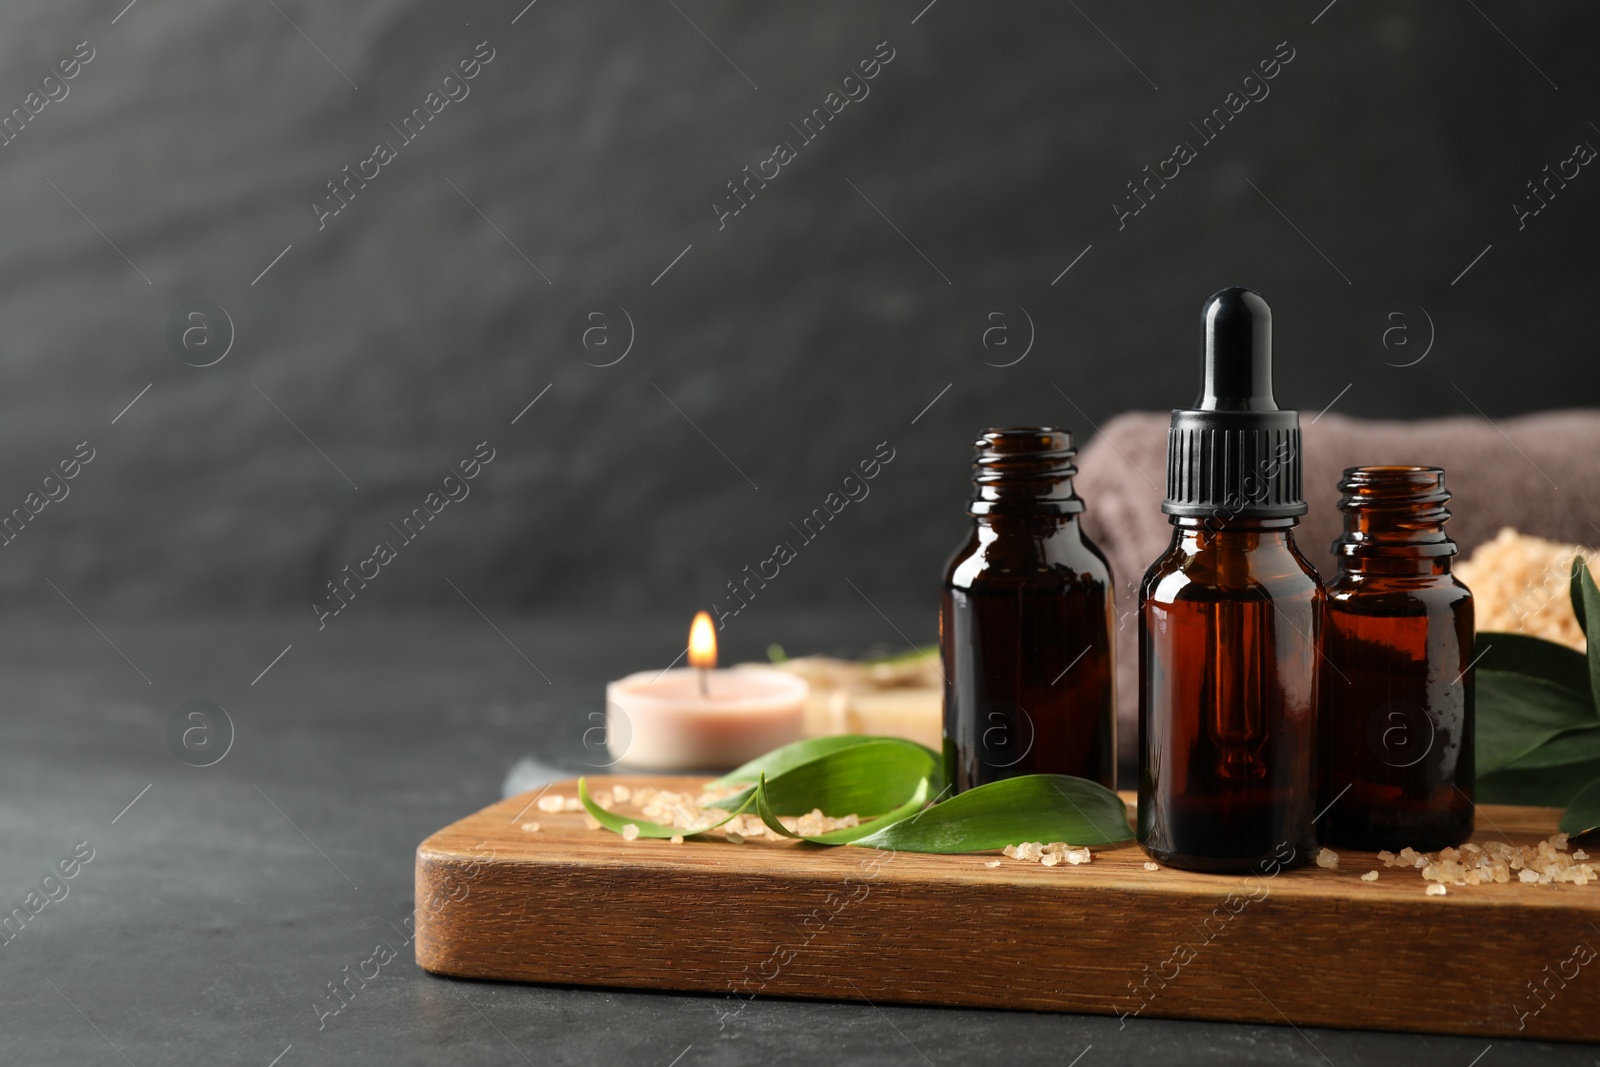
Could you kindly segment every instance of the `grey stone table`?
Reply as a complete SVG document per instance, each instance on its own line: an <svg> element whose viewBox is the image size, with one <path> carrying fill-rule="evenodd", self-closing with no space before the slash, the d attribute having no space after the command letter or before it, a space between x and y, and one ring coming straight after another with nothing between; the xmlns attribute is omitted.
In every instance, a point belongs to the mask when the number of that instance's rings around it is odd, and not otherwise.
<svg viewBox="0 0 1600 1067"><path fill-rule="evenodd" d="M0 619L0 909L24 909L0 950L0 1063L97 1065L576 1064L697 1067L718 1064L1299 1064L1412 1063L1600 1063L1592 1047L1251 1026L1023 1013L757 1000L721 1027L722 997L441 980L417 969L407 942L415 845L431 831L497 798L505 772L522 756L577 769L587 714L600 709L603 680L673 658L685 620L480 616L383 617L350 613L319 632L306 616L159 622L92 612L93 625L66 604ZM861 613L756 619L749 627L794 649L858 650L884 635L883 619L864 607ZM220 704L235 727L231 749L212 767L190 767L168 748L172 711L196 698ZM381 943L397 954L335 1015L329 985L363 966ZM926 636L916 611L884 607L915 638ZM1441 947L1441 966L1471 965L1468 952ZM74 877L46 880L64 858ZM760 653L734 640L734 656Z"/></svg>

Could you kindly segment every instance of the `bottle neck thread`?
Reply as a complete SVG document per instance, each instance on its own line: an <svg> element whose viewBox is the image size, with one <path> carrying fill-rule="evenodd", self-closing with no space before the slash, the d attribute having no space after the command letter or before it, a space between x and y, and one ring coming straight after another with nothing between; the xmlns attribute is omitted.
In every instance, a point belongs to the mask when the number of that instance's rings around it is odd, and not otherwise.
<svg viewBox="0 0 1600 1067"><path fill-rule="evenodd" d="M1459 549L1443 528L1451 513L1445 506L1451 495L1444 485L1445 472L1441 468L1421 466L1377 466L1346 469L1338 485L1342 494L1339 505L1344 517L1344 531L1332 548L1342 561L1377 560L1440 560L1446 563Z"/></svg>
<svg viewBox="0 0 1600 1067"><path fill-rule="evenodd" d="M1078 469L1073 461L1077 452L1070 432L1046 427L1012 427L987 430L974 443L974 492L967 512L981 520L1007 516L1026 517L1072 516L1084 511L1084 503L1073 490L1072 479Z"/></svg>

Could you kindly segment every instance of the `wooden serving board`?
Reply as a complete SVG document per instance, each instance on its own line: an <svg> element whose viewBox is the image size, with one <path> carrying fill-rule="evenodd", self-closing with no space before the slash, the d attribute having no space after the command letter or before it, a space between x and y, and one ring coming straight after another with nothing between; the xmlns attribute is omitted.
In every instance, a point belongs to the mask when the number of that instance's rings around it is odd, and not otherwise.
<svg viewBox="0 0 1600 1067"><path fill-rule="evenodd" d="M1090 865L1046 867L991 855L942 856L768 842L625 840L609 831L585 829L583 813L540 812L531 793L503 800L434 834L418 847L416 862L416 956L423 969L459 977L707 992L723 996L727 1022L754 996L788 996L1540 1038L1600 1040L1600 885L1451 885L1446 896L1427 896L1419 870L1383 867L1370 853L1342 852L1338 870L1309 867L1272 875L1219 876L1145 867L1137 845L1098 849ZM1557 809L1483 806L1476 840L1530 844L1555 832ZM590 779L596 790L618 784L694 793L706 778L607 776ZM549 786L548 795L576 796L575 780ZM1375 883L1358 879L1372 868L1382 872Z"/></svg>

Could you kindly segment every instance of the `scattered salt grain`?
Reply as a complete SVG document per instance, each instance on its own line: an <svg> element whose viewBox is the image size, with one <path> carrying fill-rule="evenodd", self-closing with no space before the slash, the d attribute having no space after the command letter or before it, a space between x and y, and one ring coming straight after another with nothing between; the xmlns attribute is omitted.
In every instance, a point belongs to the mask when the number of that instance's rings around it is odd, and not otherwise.
<svg viewBox="0 0 1600 1067"><path fill-rule="evenodd" d="M585 812L583 817L586 828L592 830L600 829L602 825L597 819Z"/></svg>
<svg viewBox="0 0 1600 1067"><path fill-rule="evenodd" d="M1076 848L1064 842L1053 842L1046 844L1039 842L1024 842L1014 845L1008 845L1003 850L1005 856L1027 862L1036 862L1046 866L1055 866L1064 862L1070 865L1076 865L1092 862L1092 852L1088 847Z"/></svg>
<svg viewBox="0 0 1600 1067"><path fill-rule="evenodd" d="M721 824L726 840L736 844L754 838L787 840L768 827L756 815L737 815L728 819L728 810L717 805L738 791L708 786L700 793L680 793L643 786L631 789L631 801L640 807L642 815L646 818L686 832L696 832L713 824ZM781 824L793 833L810 837L838 829L859 826L861 818L853 813L831 818L817 809L803 816L779 816Z"/></svg>
<svg viewBox="0 0 1600 1067"><path fill-rule="evenodd" d="M1378 880L1379 876L1379 872L1375 870L1372 870L1360 876L1361 881L1372 882Z"/></svg>
<svg viewBox="0 0 1600 1067"><path fill-rule="evenodd" d="M585 809L579 797L570 797L562 798L562 802L563 806L560 810L567 812L577 812ZM595 801L603 808L609 807L608 805L599 801Z"/></svg>
<svg viewBox="0 0 1600 1067"><path fill-rule="evenodd" d="M538 832L540 829L540 824L537 822L529 821L521 824L521 829L528 832Z"/></svg>
<svg viewBox="0 0 1600 1067"><path fill-rule="evenodd" d="M684 837L681 835L673 835L670 839L671 844L680 844L684 843Z"/></svg>
<svg viewBox="0 0 1600 1067"><path fill-rule="evenodd" d="M1441 885L1472 886L1484 884L1505 884L1515 880L1524 884L1570 883L1579 887L1600 882L1600 870L1586 861L1588 854L1567 854L1568 835L1558 833L1532 845L1514 845L1505 841L1491 841L1481 845L1468 843L1456 848L1443 848L1436 854L1417 853L1408 848L1395 857L1398 865L1420 867L1423 880Z"/></svg>
<svg viewBox="0 0 1600 1067"><path fill-rule="evenodd" d="M1147 871L1156 871L1160 869L1158 864L1147 860L1143 865L1143 869Z"/></svg>
<svg viewBox="0 0 1600 1067"><path fill-rule="evenodd" d="M564 797L553 795L546 795L540 797L537 802L537 806L542 812L553 813L562 812L564 805Z"/></svg>
<svg viewBox="0 0 1600 1067"><path fill-rule="evenodd" d="M620 785L614 785L612 788L612 796L615 801L620 802L628 802L631 797L631 792L628 787Z"/></svg>
<svg viewBox="0 0 1600 1067"><path fill-rule="evenodd" d="M987 868L996 868L1002 865L1002 861L998 860L985 861L984 866Z"/></svg>
<svg viewBox="0 0 1600 1067"><path fill-rule="evenodd" d="M1435 883L1427 886L1425 894L1431 896L1442 896L1447 894L1447 890L1444 885Z"/></svg>
<svg viewBox="0 0 1600 1067"><path fill-rule="evenodd" d="M1315 861L1318 866L1327 869L1337 869L1339 862L1339 858L1338 854L1327 848L1321 848L1315 858Z"/></svg>
<svg viewBox="0 0 1600 1067"><path fill-rule="evenodd" d="M633 823L624 824L621 834L624 840L633 841L639 837L639 827Z"/></svg>

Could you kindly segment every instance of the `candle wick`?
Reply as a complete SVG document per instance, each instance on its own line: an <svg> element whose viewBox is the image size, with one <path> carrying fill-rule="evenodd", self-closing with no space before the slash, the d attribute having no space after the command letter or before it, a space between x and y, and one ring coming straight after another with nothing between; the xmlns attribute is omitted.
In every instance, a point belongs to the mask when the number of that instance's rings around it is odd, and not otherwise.
<svg viewBox="0 0 1600 1067"><path fill-rule="evenodd" d="M706 668L702 667L698 669L699 687L702 697L710 698L708 682L708 672Z"/></svg>

